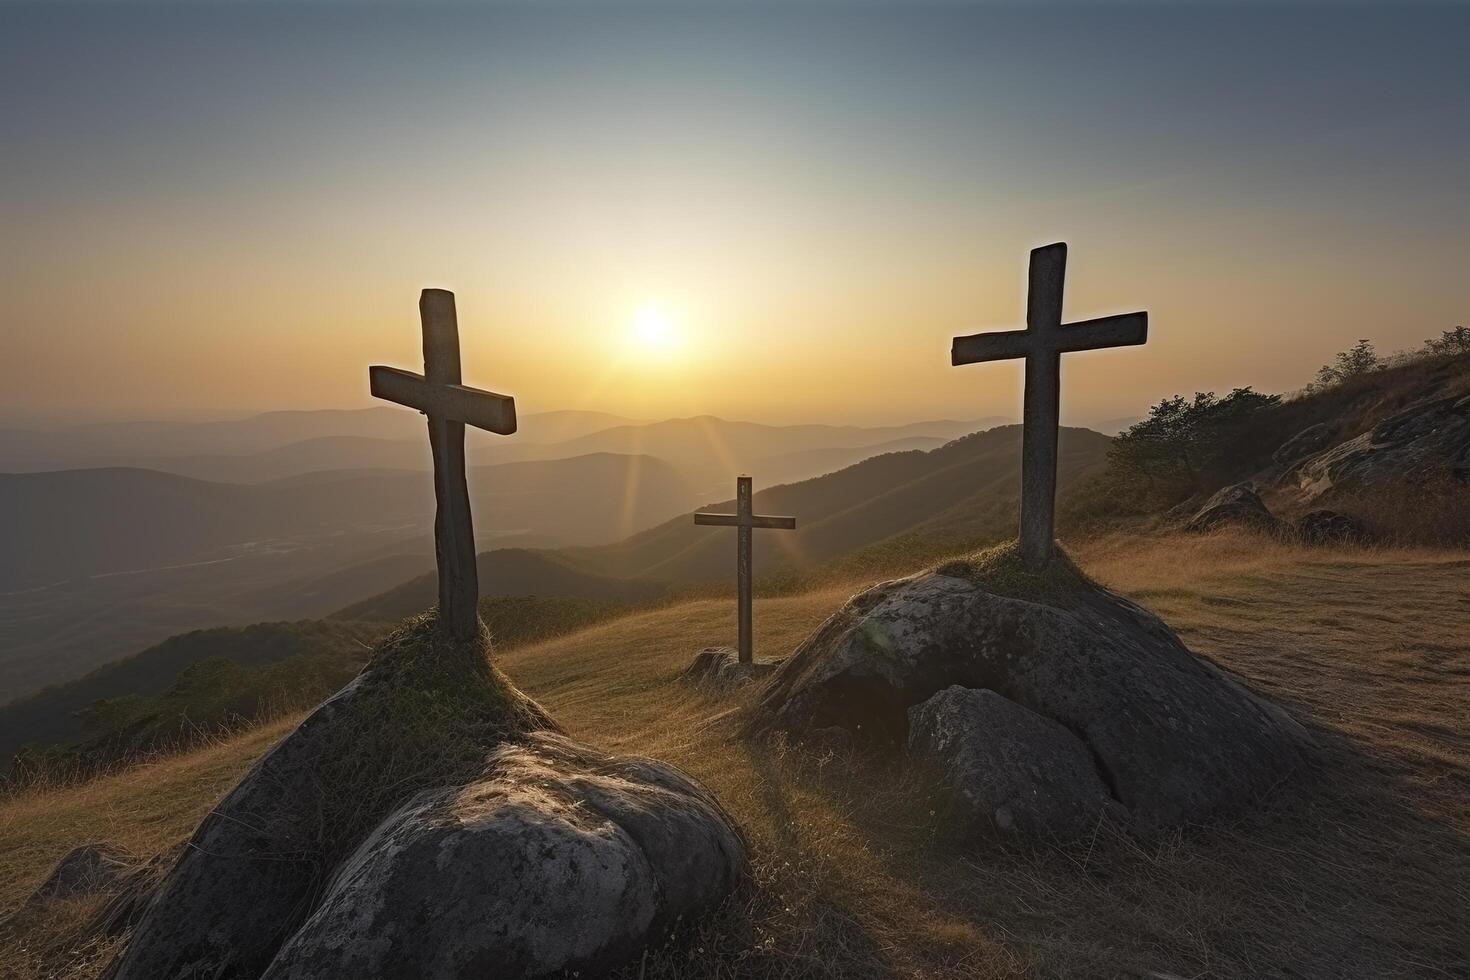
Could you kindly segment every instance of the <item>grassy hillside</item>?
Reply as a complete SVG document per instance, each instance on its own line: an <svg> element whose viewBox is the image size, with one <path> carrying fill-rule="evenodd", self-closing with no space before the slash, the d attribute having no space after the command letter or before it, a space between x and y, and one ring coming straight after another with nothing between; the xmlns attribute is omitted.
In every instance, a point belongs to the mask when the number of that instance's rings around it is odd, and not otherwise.
<svg viewBox="0 0 1470 980"><path fill-rule="evenodd" d="M1461 973L1464 953L1463 884L1469 878L1470 750L1463 723L1470 696L1470 641L1463 629L1470 596L1470 558L1462 552L1306 549L1225 533L1205 537L1107 538L1073 548L1086 572L1157 611L1199 652L1234 670L1313 727L1324 747L1321 770L1299 784L1283 786L1249 817L1143 844L1103 828L1076 847L1023 849L956 839L940 828L943 800L915 778L735 741L729 701L689 691L673 681L697 648L733 635L733 611L728 601L696 601L644 612L502 655L502 667L578 736L610 750L644 753L673 762L699 777L736 816L751 841L756 884L681 949L652 953L629 977L849 977L1175 976L1418 977ZM192 753L76 787L25 794L0 804L0 909L16 906L69 846L104 839L146 856L177 842L293 719L286 719ZM0 938L0 959L17 977L96 976L109 947L73 948L63 927L89 913L84 904ZM760 654L786 654L861 582L837 588L758 602L755 621Z"/></svg>
<svg viewBox="0 0 1470 980"><path fill-rule="evenodd" d="M1323 496L1304 500L1287 464L1299 461L1272 458L1286 442L1309 428L1321 426L1321 450L1370 432L1383 421L1434 401L1470 397L1470 354L1424 352L1403 356L1284 397L1249 395L1246 409L1210 414L1209 408L1158 413L1168 402L1155 406L1153 419L1131 429L1112 450L1109 467L1061 502L1062 513L1076 525L1161 515L1175 506L1188 511L1224 485L1253 481L1275 514L1292 519L1306 510L1327 507L1354 516L1376 539L1431 544L1470 540L1470 444L1445 458L1425 460L1430 471L1368 487L1335 488Z"/></svg>
<svg viewBox="0 0 1470 980"><path fill-rule="evenodd" d="M0 707L0 779L15 783L63 780L140 762L160 752L181 750L222 734L319 703L354 677L388 624L330 620L264 624L198 631L177 637L75 680ZM640 605L625 599L523 596L482 598L479 609L499 651L565 634L630 612ZM11 755L25 747L12 766Z"/></svg>
<svg viewBox="0 0 1470 980"><path fill-rule="evenodd" d="M292 623L264 623L241 628L220 628L184 633L131 656L106 665L74 681L47 688L28 697L0 706L0 760L6 761L25 744L47 745L78 740L89 730L83 714L90 708L101 708L92 715L93 734L133 726L144 720L158 699L174 687L187 694L192 684L179 678L185 670L205 663L221 682L208 684L212 692L206 696L199 690L203 675L196 675L192 689L199 694L195 722L206 726L214 719L242 713L244 704L256 693L245 685L223 682L231 670L245 671L285 661L299 664L310 658L345 667L339 684L354 673L381 628L346 622L310 620ZM210 704L217 691L228 704ZM110 709L97 703L108 699L117 699Z"/></svg>
<svg viewBox="0 0 1470 980"><path fill-rule="evenodd" d="M1008 426L970 435L929 452L914 451L881 455L816 479L756 491L754 505L758 513L796 516L798 530L757 532L754 565L764 590L790 591L817 577L852 574L866 567L904 563L907 568L958 549L992 543L1014 533L1019 484L1020 426ZM661 587L682 591L731 582L735 544L728 530L695 526L686 514L609 546L554 551L500 550L479 555L483 590L517 589L527 593L607 596L622 581L625 595L647 595ZM436 585L432 573L343 609L343 618L399 618L433 603ZM1102 466L1110 440L1086 429L1062 429L1057 477L1063 491ZM707 509L733 511L734 503L728 499Z"/></svg>

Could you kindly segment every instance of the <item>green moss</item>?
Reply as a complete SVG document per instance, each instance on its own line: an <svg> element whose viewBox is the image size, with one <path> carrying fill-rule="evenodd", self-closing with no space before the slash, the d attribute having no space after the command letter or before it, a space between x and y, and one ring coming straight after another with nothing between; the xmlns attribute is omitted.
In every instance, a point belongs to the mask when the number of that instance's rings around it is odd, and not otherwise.
<svg viewBox="0 0 1470 980"><path fill-rule="evenodd" d="M1026 567L1021 557L1018 542L1012 541L943 564L935 568L936 573L969 580L995 594L1062 607L1070 605L1070 600L1097 587L1071 560L1060 548L1056 548L1052 558L1042 569L1034 571Z"/></svg>
<svg viewBox="0 0 1470 980"><path fill-rule="evenodd" d="M407 621L380 643L340 716L332 719L320 763L323 787L322 851L329 867L390 811L424 788L468 782L482 771L487 753L499 744L536 730L557 729L555 723L491 663L487 633L468 643L456 641L438 629L436 614L431 612Z"/></svg>

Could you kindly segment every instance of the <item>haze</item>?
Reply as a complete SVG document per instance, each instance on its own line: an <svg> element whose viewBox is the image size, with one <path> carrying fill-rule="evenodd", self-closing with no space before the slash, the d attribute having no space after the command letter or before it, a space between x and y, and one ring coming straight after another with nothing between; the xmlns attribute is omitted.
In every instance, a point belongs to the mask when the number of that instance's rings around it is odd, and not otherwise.
<svg viewBox="0 0 1470 980"><path fill-rule="evenodd" d="M5 135L0 282L0 420L201 415L368 405L365 365L419 363L416 297L424 285L457 291L468 383L515 394L523 412L587 408L647 419L708 413L758 421L884 422L1019 414L1020 365L948 367L952 335L1021 324L1027 249L1057 239L1071 243L1068 318L1147 308L1153 327L1147 348L1069 357L1063 393L1068 422L1134 415L1174 391L1291 388L1360 336L1392 352L1467 320L1470 100L1464 49L1470 11L1457 7L971 6L770 9L730 5L638 8L246 5L74 7L0 7L0 129ZM640 315L651 307L674 324L677 342L639 348Z"/></svg>

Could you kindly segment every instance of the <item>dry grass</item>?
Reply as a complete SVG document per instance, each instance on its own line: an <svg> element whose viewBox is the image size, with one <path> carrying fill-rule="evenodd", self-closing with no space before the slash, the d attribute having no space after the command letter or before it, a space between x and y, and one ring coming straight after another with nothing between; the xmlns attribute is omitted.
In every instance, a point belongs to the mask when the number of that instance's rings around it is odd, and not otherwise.
<svg viewBox="0 0 1470 980"><path fill-rule="evenodd" d="M1470 555L1424 550L1304 549L1235 533L1215 536L1096 540L1072 549L1086 573L1155 609L1198 651L1231 668L1309 722L1324 743L1320 770L1300 785L1285 786L1241 820L1141 845L1104 825L1082 846L1026 849L955 839L946 833L942 801L921 778L733 740L732 702L677 686L673 678L700 646L727 640L734 626L729 602L700 601L637 615L503 655L502 667L576 735L610 749L666 758L701 778L736 816L752 841L754 882L725 912L699 927L682 947L652 952L629 977L1001 977L1005 976L1354 977L1464 976L1470 930L1465 913L1470 869L1470 749L1464 724L1470 689ZM0 909L16 906L67 849L85 840L107 840L146 855L178 841L253 759L289 727L289 720L197 752L66 790L33 794L0 804ZM33 924L0 945L0 976L96 975L98 954L71 956L55 919L50 927ZM770 656L788 652L857 586L758 603L758 650Z"/></svg>

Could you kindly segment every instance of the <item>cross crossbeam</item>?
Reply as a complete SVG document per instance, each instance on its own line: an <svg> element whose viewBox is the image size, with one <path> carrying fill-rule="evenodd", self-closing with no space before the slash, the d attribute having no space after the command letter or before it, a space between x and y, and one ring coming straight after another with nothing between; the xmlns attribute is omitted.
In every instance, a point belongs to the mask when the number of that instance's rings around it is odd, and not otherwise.
<svg viewBox="0 0 1470 980"><path fill-rule="evenodd" d="M423 375L379 365L369 367L370 389L373 396L419 410L427 416L435 479L436 508L435 537L439 585L439 624L457 639L470 639L478 633L478 585L473 528L465 470L464 431L466 423L502 435L517 431L514 398L462 385L457 319L453 292L425 288L419 300L425 367Z"/></svg>
<svg viewBox="0 0 1470 980"><path fill-rule="evenodd" d="M956 366L1004 359L1025 358L1020 546L1025 565L1036 570L1050 561L1053 547L1060 390L1060 354L1142 344L1147 340L1147 312L1138 312L1065 324L1061 323L1067 247L1063 242L1032 249L1028 273L1027 328L1022 330L996 332L953 338L951 363Z"/></svg>
<svg viewBox="0 0 1470 980"><path fill-rule="evenodd" d="M740 663L753 663L752 564L752 528L793 530L797 526L795 517L757 515L753 513L752 490L752 478L740 475L737 479L736 514L697 512L694 516L695 525L734 527L738 528L737 567L737 588L738 650Z"/></svg>

